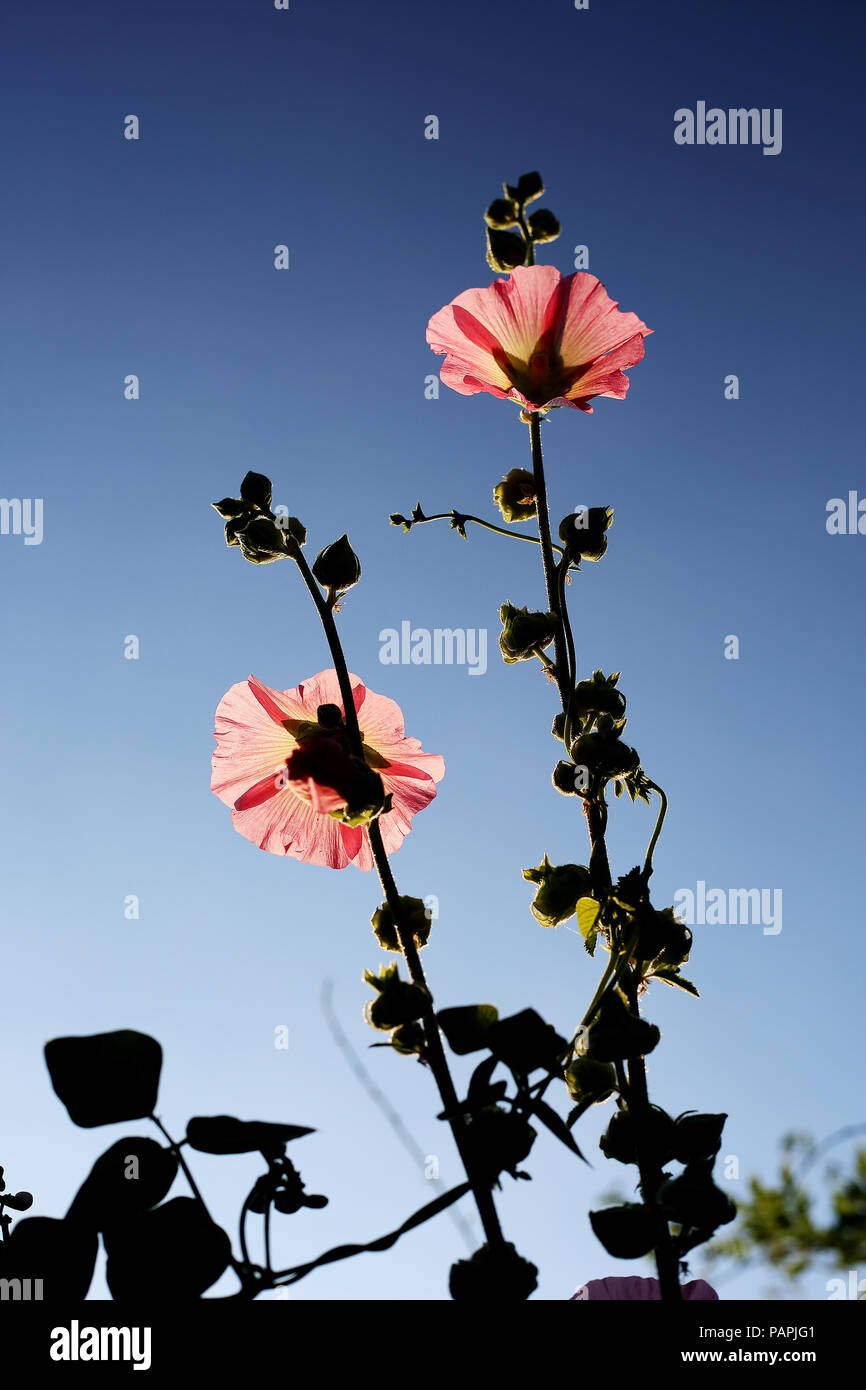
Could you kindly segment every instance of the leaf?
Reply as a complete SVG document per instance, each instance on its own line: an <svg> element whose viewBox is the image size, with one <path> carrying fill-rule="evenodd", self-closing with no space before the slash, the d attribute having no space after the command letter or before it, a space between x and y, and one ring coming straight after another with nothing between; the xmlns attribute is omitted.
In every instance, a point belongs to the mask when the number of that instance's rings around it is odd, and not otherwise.
<svg viewBox="0 0 866 1390"><path fill-rule="evenodd" d="M601 909L600 903L592 897L582 897L577 904L577 916L578 926L584 941L585 948L590 956L594 954L598 934L595 928Z"/></svg>
<svg viewBox="0 0 866 1390"><path fill-rule="evenodd" d="M244 1122L231 1116L222 1115L210 1117L192 1117L187 1124L186 1138L191 1147L200 1152L224 1155L258 1151L266 1155L273 1152L282 1153L286 1143L315 1132L312 1128L291 1125L253 1121Z"/></svg>
<svg viewBox="0 0 866 1390"><path fill-rule="evenodd" d="M532 1113L573 1153L585 1162L588 1162L571 1135L568 1125L552 1107L542 1100L538 1099L532 1103Z"/></svg>
<svg viewBox="0 0 866 1390"><path fill-rule="evenodd" d="M577 1104L570 1110L565 1123L569 1129L573 1128L576 1123L581 1117L595 1102L595 1097L589 1096Z"/></svg>
<svg viewBox="0 0 866 1390"><path fill-rule="evenodd" d="M657 978L668 984L679 988L696 997L700 997L699 992L695 985L680 974L678 968L661 966L652 971L651 978Z"/></svg>
<svg viewBox="0 0 866 1390"><path fill-rule="evenodd" d="M153 1037L131 1030L79 1037L66 1037L49 1041L45 1047L45 1058L55 1092L66 1107L72 1122L81 1127L91 1127L149 1117L155 1109L162 1062L162 1047Z"/></svg>
<svg viewBox="0 0 866 1390"><path fill-rule="evenodd" d="M5 1279L42 1280L42 1293L36 1296L60 1304L78 1303L85 1299L91 1283L98 1249L98 1238L95 1231L88 1230L75 1221L36 1216L18 1221L8 1239L0 1245L1 1272Z"/></svg>
<svg viewBox="0 0 866 1390"><path fill-rule="evenodd" d="M464 1055L488 1047L487 1035L498 1018L498 1009L490 1003L477 1005L453 1007L439 1011L435 1017L444 1034L452 1051L458 1055Z"/></svg>
<svg viewBox="0 0 866 1390"><path fill-rule="evenodd" d="M178 1197L106 1232L103 1237L107 1254L106 1278L113 1298L119 1301L153 1302L155 1298L166 1303L196 1299L222 1275L232 1257L229 1236L209 1218L198 1199Z"/></svg>
<svg viewBox="0 0 866 1390"><path fill-rule="evenodd" d="M632 1259L641 1257L653 1249L656 1231L656 1222L653 1214L647 1207L637 1204L624 1204L589 1213L592 1230L609 1255L617 1258Z"/></svg>
<svg viewBox="0 0 866 1390"><path fill-rule="evenodd" d="M552 1069L568 1047L566 1039L559 1036L551 1025L546 1024L537 1012L531 1009L527 1009L494 1024L489 1031L487 1043L493 1053L514 1072L523 1075L540 1068Z"/></svg>
<svg viewBox="0 0 866 1390"><path fill-rule="evenodd" d="M67 1218L76 1220L91 1229L101 1231L110 1226L156 1206L168 1194L177 1173L179 1163L174 1153L148 1137L132 1136L118 1141L99 1157L69 1208Z"/></svg>
<svg viewBox="0 0 866 1390"><path fill-rule="evenodd" d="M490 1056L480 1063L473 1072L470 1081L467 1094L467 1099L471 1107L481 1107L493 1100L491 1082L492 1075L499 1063L499 1059L494 1056ZM499 1092L499 1083L495 1089Z"/></svg>

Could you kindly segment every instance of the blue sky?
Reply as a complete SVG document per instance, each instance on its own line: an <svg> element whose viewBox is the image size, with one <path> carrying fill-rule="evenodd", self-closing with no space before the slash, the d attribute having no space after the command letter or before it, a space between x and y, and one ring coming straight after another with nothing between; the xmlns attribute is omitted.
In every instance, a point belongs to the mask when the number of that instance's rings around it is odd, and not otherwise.
<svg viewBox="0 0 866 1390"><path fill-rule="evenodd" d="M0 535L6 668L4 729L3 1163L10 1186L32 1188L39 1213L61 1215L96 1155L130 1128L76 1131L51 1090L40 1052L47 1038L130 1026L156 1035L167 1051L159 1113L174 1132L194 1113L228 1113L316 1126L292 1151L311 1190L330 1194L329 1209L285 1219L275 1247L283 1264L393 1228L432 1194L333 1046L318 1001L326 977L350 1039L449 1185L459 1176L429 1077L411 1062L368 1047L361 971L382 959L367 922L380 897L372 874L325 871L260 853L238 835L208 786L214 708L227 687L250 674L284 689L330 665L323 638L292 566L252 567L226 548L210 500L233 493L248 467L273 477L276 497L308 525L310 555L347 529L365 571L341 618L351 669L403 706L408 731L446 759L446 778L393 863L401 892L438 896L440 915L424 959L439 1005L492 1000L503 1014L532 1005L563 1032L579 1020L600 973L571 931L544 932L530 915L524 865L587 858L582 817L550 788L552 692L530 664L506 668L494 655L501 601L543 605L537 552L474 530L468 545L441 524L402 534L386 518L415 504L495 516L490 490L508 468L528 465L527 433L512 405L486 396L425 398L425 377L439 367L423 338L428 317L466 287L488 284L481 215L502 181L539 167L565 234L542 257L568 273L578 244L612 296L654 328L626 402L598 400L593 416L557 411L543 431L554 518L585 504L616 508L607 557L577 577L570 598L581 671L621 669L633 743L672 803L653 878L659 905L687 886L782 890L782 932L746 925L697 927L690 968L701 1002L657 986L645 1011L664 1031L648 1077L658 1104L730 1113L722 1154L738 1157L741 1175L772 1171L780 1134L795 1127L821 1135L860 1119L862 806L863 536L826 533L827 500L866 490L858 400L862 389L859 5L730 4L702 7L624 0L464 6L226 4L68 7L52 1L6 19L1 95L5 147L3 497L44 499L43 543ZM596 1150L601 1115L577 1129L592 1171L540 1136L525 1184L507 1183L500 1204L505 1231L542 1270L538 1297L563 1299L585 1278L620 1272L592 1237L585 1211L631 1177ZM383 1254L328 1268L297 1287L300 1299L442 1299L461 1237L445 1216ZM698 103L783 110L783 149L675 145L674 111ZM379 631L407 620L415 627L488 628L490 669L379 664ZM196 1168L215 1215L231 1229L255 1161L199 1158ZM625 802L611 810L610 852L616 873L642 858L653 817ZM725 1285L728 1296L760 1298L768 1280L754 1272ZM804 1281L804 1297L824 1298L824 1271ZM289 245L290 270L274 270L273 247ZM140 400L123 399L126 374L140 377ZM140 140L122 138L127 114L139 115ZM139 920L124 919L126 895L139 895ZM274 1050L276 1026L289 1026L289 1051ZM728 634L740 637L739 660L722 656ZM426 115L439 116L439 140L424 139ZM123 659L127 635L139 637L140 659ZM739 400L724 399L727 375L739 377Z"/></svg>

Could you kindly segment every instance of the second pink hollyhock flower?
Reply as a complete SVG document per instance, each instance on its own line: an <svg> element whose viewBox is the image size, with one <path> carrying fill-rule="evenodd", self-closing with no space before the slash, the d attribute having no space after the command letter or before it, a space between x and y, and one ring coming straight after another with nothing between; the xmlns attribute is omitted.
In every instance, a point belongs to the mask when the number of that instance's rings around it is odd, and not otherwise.
<svg viewBox="0 0 866 1390"><path fill-rule="evenodd" d="M621 312L597 278L585 271L564 276L552 265L516 267L508 278L496 280L488 287L467 290L430 318L426 337L433 351L446 356L440 374L443 382L463 395L485 391L501 398L513 399L531 412L564 405L592 413L589 401L598 395L624 399L630 382L622 369L638 363L644 356L644 337L652 331L632 312Z"/></svg>
<svg viewBox="0 0 866 1390"><path fill-rule="evenodd" d="M232 686L217 707L211 788L231 808L234 827L261 849L337 869L354 862L363 871L374 866L365 828L337 819L367 773L349 757L339 730L333 729L333 706L344 713L336 672L330 669L285 692L266 687L254 677ZM393 854L410 830L412 817L436 796L436 784L445 775L442 756L424 753L418 740L405 737L403 715L396 702L368 690L356 675L350 679L368 764L380 775L385 793L392 795L391 808L378 818L385 849ZM319 709L330 705L329 717L319 724Z"/></svg>

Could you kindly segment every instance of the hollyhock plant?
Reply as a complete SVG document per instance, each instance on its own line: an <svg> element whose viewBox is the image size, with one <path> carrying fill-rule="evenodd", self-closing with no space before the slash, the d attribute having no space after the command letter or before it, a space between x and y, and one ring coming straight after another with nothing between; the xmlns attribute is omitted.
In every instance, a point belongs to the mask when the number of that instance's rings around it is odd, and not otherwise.
<svg viewBox="0 0 866 1390"><path fill-rule="evenodd" d="M653 331L633 313L621 312L597 278L585 271L564 276L552 265L517 266L507 279L497 279L486 288L468 289L430 318L426 338L434 352L446 356L440 372L442 382L463 395L484 391L514 401L533 413L564 405L592 413L589 401L598 395L624 399L630 382L622 369L638 363L644 356L644 336Z"/></svg>
<svg viewBox="0 0 866 1390"><path fill-rule="evenodd" d="M363 822L385 805L378 821L387 853L396 852L410 828L413 815L431 802L445 770L442 756L425 753L417 739L405 737L403 713L394 701L370 691L356 675L349 676L364 746L365 764L352 757L342 735L343 708L336 671L329 669L287 691L272 690L253 677L232 686L217 706L211 788L231 808L234 827L260 848L314 864L343 869L352 862L365 872L373 868L373 858Z"/></svg>

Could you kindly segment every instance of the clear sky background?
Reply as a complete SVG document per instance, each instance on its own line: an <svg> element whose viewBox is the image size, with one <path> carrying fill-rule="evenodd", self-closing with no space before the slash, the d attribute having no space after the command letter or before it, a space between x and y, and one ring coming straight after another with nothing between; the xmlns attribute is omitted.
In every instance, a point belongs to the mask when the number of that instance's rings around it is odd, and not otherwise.
<svg viewBox="0 0 866 1390"><path fill-rule="evenodd" d="M829 1131L863 1119L862 737L864 537L826 533L826 502L865 487L862 422L862 5L612 0L479 4L226 3L48 3L6 15L0 93L4 135L2 495L45 500L43 544L0 536L3 595L3 1096L0 1156L10 1187L32 1189L39 1214L61 1215L98 1153L139 1125L77 1131L52 1091L41 1053L47 1038L129 1027L155 1034L166 1050L159 1114L179 1134L189 1114L229 1113L317 1127L290 1150L311 1190L330 1195L328 1210L282 1219L274 1243L280 1265L392 1229L433 1194L334 1046L318 1001L326 977L348 1035L448 1185L460 1176L430 1077L414 1063L369 1046L361 971L383 960L368 923L380 896L374 875L309 867L262 853L238 835L208 785L214 709L227 687L250 674L283 689L331 665L314 613L291 564L254 568L226 548L210 500L233 494L248 467L273 477L276 497L308 525L310 557L346 529L365 569L341 616L350 668L403 706L408 731L447 761L439 793L393 862L401 892L438 896L440 913L424 962L440 1006L492 1000L504 1014L532 1005L564 1033L579 1021L601 972L572 931L539 928L520 869L541 859L586 861L584 820L551 786L553 694L533 664L506 668L495 653L501 601L544 606L537 552L473 529L468 545L441 523L404 536L387 515L414 505L495 515L490 490L508 468L528 465L527 433L510 402L423 391L439 364L424 343L427 318L466 287L488 284L481 213L505 180L538 167L565 234L542 255L568 273L578 244L612 296L654 328L626 401L597 400L594 415L556 411L544 432L554 519L582 504L615 507L608 555L570 590L581 671L621 669L632 742L672 803L652 882L660 906L686 886L782 890L783 930L766 936L759 924L697 927L690 967L701 1001L657 985L645 1008L664 1036L648 1067L652 1099L668 1108L729 1112L722 1153L740 1160L735 1200L752 1171L770 1175L785 1130ZM541 1269L538 1298L565 1299L582 1280L635 1268L608 1258L589 1230L587 1209L633 1176L596 1149L604 1111L577 1126L591 1170L542 1133L531 1157L532 1185L505 1180L500 1205L505 1232ZM446 1215L395 1247L312 1275L292 1296L302 1299L441 1299L463 1243ZM697 104L783 109L783 150L675 145L674 110ZM490 669L379 664L379 631L401 625L488 629ZM231 1231L257 1160L197 1157L195 1168L214 1213ZM654 816L624 799L611 809L610 853L616 874L642 859ZM725 1283L726 1297L762 1298L769 1281L760 1270ZM826 1297L822 1270L803 1280L803 1297ZM140 401L123 399L126 374L140 376ZM140 140L123 139L125 115L139 115ZM290 247L290 270L273 269L276 244ZM740 637L739 660L723 659L728 634ZM439 116L439 140L424 139L426 115ZM140 897L139 920L123 916L128 894ZM277 1026L289 1027L289 1051L274 1049ZM132 633L141 659L123 659Z"/></svg>

